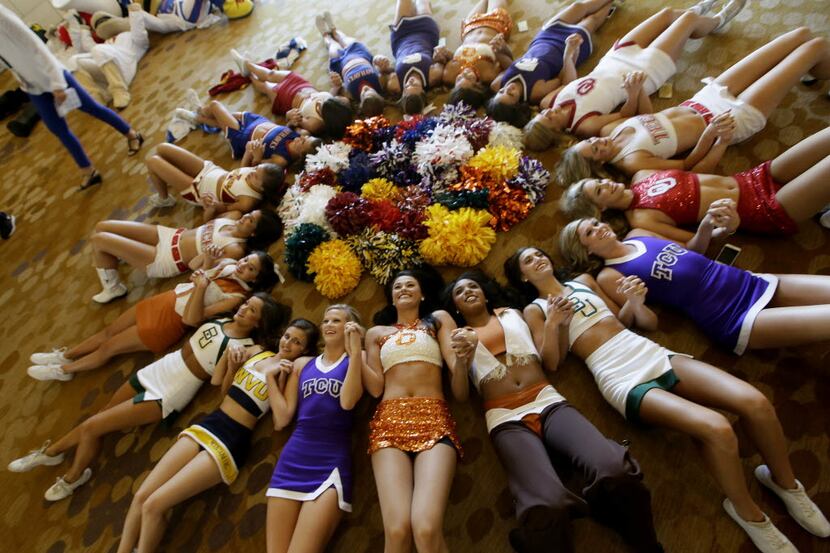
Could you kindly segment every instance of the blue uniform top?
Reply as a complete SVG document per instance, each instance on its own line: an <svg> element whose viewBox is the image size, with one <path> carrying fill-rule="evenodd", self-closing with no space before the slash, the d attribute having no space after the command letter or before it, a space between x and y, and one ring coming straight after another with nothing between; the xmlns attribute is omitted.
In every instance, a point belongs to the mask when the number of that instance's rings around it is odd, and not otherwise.
<svg viewBox="0 0 830 553"><path fill-rule="evenodd" d="M425 89L429 87L429 70L433 62L433 52L439 41L439 27L431 15L421 15L421 16L402 18L397 25L390 25L390 37L391 47L396 64L394 68L402 88L411 71L415 71L421 75Z"/></svg>

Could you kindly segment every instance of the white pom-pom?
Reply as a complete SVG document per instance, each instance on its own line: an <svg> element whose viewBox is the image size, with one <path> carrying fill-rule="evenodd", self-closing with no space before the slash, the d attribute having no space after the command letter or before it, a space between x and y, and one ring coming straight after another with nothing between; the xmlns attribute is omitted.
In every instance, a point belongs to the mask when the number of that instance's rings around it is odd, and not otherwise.
<svg viewBox="0 0 830 553"><path fill-rule="evenodd" d="M488 144L494 146L504 146L522 151L523 147L523 134L521 130L509 124L502 122L498 122L494 126L489 135Z"/></svg>

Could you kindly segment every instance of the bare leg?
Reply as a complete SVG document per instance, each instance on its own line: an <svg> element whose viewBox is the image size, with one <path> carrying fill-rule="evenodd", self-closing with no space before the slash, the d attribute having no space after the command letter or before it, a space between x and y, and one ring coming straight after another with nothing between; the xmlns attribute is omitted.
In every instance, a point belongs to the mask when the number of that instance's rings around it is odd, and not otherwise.
<svg viewBox="0 0 830 553"><path fill-rule="evenodd" d="M558 20L570 25L580 24L585 27L592 33L606 20L611 7L611 0L582 0L584 1L574 2L554 15L548 22Z"/></svg>
<svg viewBox="0 0 830 553"><path fill-rule="evenodd" d="M415 7L416 15L432 15L431 0L415 0Z"/></svg>
<svg viewBox="0 0 830 553"><path fill-rule="evenodd" d="M262 94L267 96L272 104L276 94L276 88L267 82L261 79L252 73L251 72L250 80L253 87L256 91Z"/></svg>
<svg viewBox="0 0 830 553"><path fill-rule="evenodd" d="M719 24L720 20L714 17L702 16L694 12L684 11L666 30L653 40L651 45L667 53L676 62L682 54L685 43L691 38L696 39L704 37L713 31Z"/></svg>
<svg viewBox="0 0 830 553"><path fill-rule="evenodd" d="M147 476L136 493L127 513L117 553L131 553L138 542L142 521L141 514L144 503L153 493L174 476L194 458L199 454L201 448L192 440L184 438L177 440L164 455L153 469Z"/></svg>
<svg viewBox="0 0 830 553"><path fill-rule="evenodd" d="M69 483L76 481L96 457L100 447L100 439L110 433L160 421L162 417L161 407L154 401L143 402L136 404L129 399L91 417L85 421L79 426L80 432L78 443L72 465L65 475L64 480Z"/></svg>
<svg viewBox="0 0 830 553"><path fill-rule="evenodd" d="M344 49L356 41L357 40L353 37L346 35L339 30L334 30L330 36Z"/></svg>
<svg viewBox="0 0 830 553"><path fill-rule="evenodd" d="M133 325L108 339L94 351L71 363L63 366L62 370L67 373L74 373L96 369L102 366L110 360L114 356L126 353L148 350L141 340L138 333L137 327Z"/></svg>
<svg viewBox="0 0 830 553"><path fill-rule="evenodd" d="M236 130L240 129L240 121L225 105L218 101L213 100L206 105L201 107L197 114L197 120L202 123L222 128L230 128Z"/></svg>
<svg viewBox="0 0 830 553"><path fill-rule="evenodd" d="M488 10L488 0L479 0L473 7L466 17L468 19L487 12Z"/></svg>
<svg viewBox="0 0 830 553"><path fill-rule="evenodd" d="M111 324L99 332L83 341L79 344L69 349L64 355L67 359L76 359L95 350L108 339L136 324L136 307L134 306L124 312Z"/></svg>
<svg viewBox="0 0 830 553"><path fill-rule="evenodd" d="M267 553L287 553L294 533L302 504L301 502L280 498L269 497L268 501L266 521L266 537Z"/></svg>
<svg viewBox="0 0 830 553"><path fill-rule="evenodd" d="M421 553L447 553L448 549L443 533L444 515L456 465L457 454L454 448L444 444L437 444L432 449L417 454L414 465L414 481L412 503L412 529L417 551Z"/></svg>
<svg viewBox="0 0 830 553"><path fill-rule="evenodd" d="M792 219L798 222L805 221L814 215L824 206L830 203L830 185L827 181L827 176L830 172L830 156L823 159L794 179L776 193L777 200Z"/></svg>
<svg viewBox="0 0 830 553"><path fill-rule="evenodd" d="M122 259L133 267L142 269L154 262L156 247L116 234L105 232L95 232L90 239L93 247L94 267L114 269L118 267L118 259Z"/></svg>
<svg viewBox="0 0 830 553"><path fill-rule="evenodd" d="M706 466L720 487L733 504L737 512L744 520L753 521L763 520L763 514L750 495L745 482L745 478L738 453L738 442L729 422L723 415L662 389L651 389L643 398L640 409L640 417L645 422L682 432L694 438L701 451Z"/></svg>
<svg viewBox="0 0 830 553"><path fill-rule="evenodd" d="M814 38L798 47L782 61L739 94L739 98L760 110L765 116L769 116L778 106L793 87L797 85L803 75L809 73L818 79L830 79L830 43L824 38Z"/></svg>
<svg viewBox="0 0 830 553"><path fill-rule="evenodd" d="M189 189L194 179L204 167L205 160L178 146L170 144L160 144L157 148L157 153L148 157L145 162L153 184L162 198L167 197L170 186L179 192Z"/></svg>
<svg viewBox="0 0 830 553"><path fill-rule="evenodd" d="M337 490L330 488L312 502L304 502L301 507L288 551L292 553L321 553L331 538L342 516L342 512L339 508Z"/></svg>
<svg viewBox="0 0 830 553"><path fill-rule="evenodd" d="M714 81L726 86L733 95L737 96L762 77L790 54L799 46L809 41L812 37L810 30L805 27L800 27L776 38L767 44L747 55L722 73Z"/></svg>
<svg viewBox="0 0 830 553"><path fill-rule="evenodd" d="M328 51L328 55L329 59L332 59L340 57L343 48L344 48L336 38L332 35L324 35L324 41Z"/></svg>
<svg viewBox="0 0 830 553"><path fill-rule="evenodd" d="M811 167L830 155L830 128L826 128L805 138L772 160L770 170L775 181L782 184L787 184L801 175ZM779 199L783 190L776 195Z"/></svg>
<svg viewBox="0 0 830 553"><path fill-rule="evenodd" d="M187 499L222 482L220 473L215 461L206 451L201 451L186 465L147 498L142 506L141 517L141 527L138 548L138 553L149 553L155 551L162 538L166 525L165 514L175 506Z"/></svg>
<svg viewBox="0 0 830 553"><path fill-rule="evenodd" d="M509 6L510 0L488 0L487 5L487 12L489 12L500 8L507 9ZM592 0L595 1L597 0Z"/></svg>
<svg viewBox="0 0 830 553"><path fill-rule="evenodd" d="M373 453L371 459L377 489L384 529L385 544L384 553L407 553L411 551L412 539L411 514L413 491L413 463L405 452L391 448L385 448Z"/></svg>
<svg viewBox="0 0 830 553"><path fill-rule="evenodd" d="M769 306L761 311L756 318L749 339L749 347L755 349L792 346L830 340L830 277L817 275L777 275L779 284Z"/></svg>
<svg viewBox="0 0 830 553"><path fill-rule="evenodd" d="M252 62L248 61L246 63L246 67L258 80L275 83L280 83L292 72L289 70L273 70L263 66L258 65Z"/></svg>
<svg viewBox="0 0 830 553"><path fill-rule="evenodd" d="M157 155L191 177L195 177L202 169L204 164L204 159L181 147L167 143L162 143L157 146Z"/></svg>
<svg viewBox="0 0 830 553"><path fill-rule="evenodd" d="M739 416L742 427L759 451L772 473L777 484L786 489L796 488L795 477L789 460L787 442L774 408L767 398L754 386L706 363L675 355L672 359L672 366L680 381L674 392L701 405L727 411Z"/></svg>
<svg viewBox="0 0 830 553"><path fill-rule="evenodd" d="M396 7L396 11L394 20L394 24L397 24L403 17L412 17L421 13L417 11L416 5L414 0L397 0Z"/></svg>
<svg viewBox="0 0 830 553"><path fill-rule="evenodd" d="M52 456L56 455L78 445L80 438L81 430L81 425L78 425L54 443L46 450L46 454ZM130 399L135 395L135 391L128 381L115 391L107 405L98 412L102 413L112 407Z"/></svg>

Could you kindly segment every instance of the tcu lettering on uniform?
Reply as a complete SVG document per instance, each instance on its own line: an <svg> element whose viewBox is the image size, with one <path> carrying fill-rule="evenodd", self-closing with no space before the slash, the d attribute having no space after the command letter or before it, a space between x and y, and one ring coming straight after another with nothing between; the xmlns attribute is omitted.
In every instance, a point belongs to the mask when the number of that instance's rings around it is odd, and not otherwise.
<svg viewBox="0 0 830 553"><path fill-rule="evenodd" d="M596 79L592 78L584 78L577 87L577 94L581 95L585 95L591 92L595 86Z"/></svg>
<svg viewBox="0 0 830 553"><path fill-rule="evenodd" d="M219 333L217 327L211 326L203 331L199 339L198 343L200 348L203 349L207 347L212 341L214 337L218 336Z"/></svg>
<svg viewBox="0 0 830 553"><path fill-rule="evenodd" d="M669 191L677 185L676 179L670 177L658 180L657 180L648 187L646 194L649 197L653 197L661 195Z"/></svg>
<svg viewBox="0 0 830 553"><path fill-rule="evenodd" d="M303 397L306 398L313 394L320 394L318 395L328 394L335 398L339 398L342 385L341 381L334 379L320 378L306 380L302 385Z"/></svg>
<svg viewBox="0 0 830 553"><path fill-rule="evenodd" d="M678 257L687 253L687 250L675 244L669 244L660 251L653 262L651 270L651 276L657 279L671 281L673 272L672 267L678 262Z"/></svg>

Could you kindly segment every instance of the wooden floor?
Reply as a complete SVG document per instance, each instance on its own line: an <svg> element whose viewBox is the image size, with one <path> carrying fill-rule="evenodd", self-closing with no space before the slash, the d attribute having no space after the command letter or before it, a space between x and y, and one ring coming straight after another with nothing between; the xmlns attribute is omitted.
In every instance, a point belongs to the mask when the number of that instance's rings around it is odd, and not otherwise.
<svg viewBox="0 0 830 553"><path fill-rule="evenodd" d="M172 281L148 281L140 272L121 269L132 290L127 299L99 307L89 299L99 289L87 240L95 221L115 217L190 227L200 215L183 205L161 211L149 209L143 156L162 139L169 114L191 86L204 93L232 63L226 49L236 46L261 59L273 55L278 43L300 34L310 42L296 68L322 86L326 79L325 51L313 25L314 9L330 8L343 31L361 37L374 52L390 53L387 26L393 16L394 2L375 0L326 1L280 0L260 4L248 19L180 35L155 36L133 85L133 104L122 113L149 139L141 155L127 158L125 140L100 123L73 112L69 122L106 179L95 191L76 192L81 177L69 156L41 123L28 140L16 138L0 127L0 208L18 216L18 233L0 246L4 261L0 273L0 305L6 316L0 324L0 465L62 433L104 405L112 392L134 371L153 359L149 354L125 356L104 369L79 376L69 383L34 381L25 374L31 352L77 343L141 298L172 287ZM172 429L151 427L105 439L90 483L62 502L48 504L41 494L66 467L44 467L23 475L0 471L0 531L2 550L43 553L115 551L128 503L143 478L188 423L217 406L217 391L205 389ZM722 495L704 469L691 441L680 434L630 426L603 401L585 367L572 358L553 379L558 389L609 437L629 440L652 492L657 532L671 553L750 552L754 548L721 508ZM798 477L825 512L830 514L830 419L827 345L734 356L714 347L685 320L665 314L652 338L677 351L688 352L752 382L774 402L782 422ZM265 422L255 432L251 458L235 483L200 495L175 510L164 544L168 551L264 551L265 488L287 432L275 434ZM508 552L507 533L515 525L504 475L487 437L478 399L452 405L467 455L456 471L444 527L451 552ZM830 36L827 3L823 0L754 0L723 35L688 44L674 80L674 98L655 102L661 108L691 97L702 77L716 73L783 31L809 24L819 35ZM830 122L827 84L793 89L762 133L729 152L720 169L726 173L746 169L777 154ZM383 534L375 487L366 452L367 423L375 404L367 399L359 404L354 445L356 480L353 513L345 518L332 541L330 552L382 551ZM792 240L736 236L734 241L744 248L737 264L753 271L830 274L830 234L810 220ZM511 232L500 237L483 267L498 274L503 260L520 245L539 245L555 251L553 236L565 221L554 210L559 191L551 187L546 203ZM761 459L742 436L744 464L753 496L803 553L830 551L830 541L811 537L788 517L781 504L748 476ZM579 73L584 73L629 28L663 6L681 7L682 1L630 0L599 33L594 53ZM274 296L293 306L295 315L318 319L326 302L310 285L289 280ZM575 522L578 550L596 552L624 550L617 536L588 519ZM434 10L452 49L458 42L458 20L471 8L471 0L434 1ZM564 4L550 0L514 0L510 12L535 30ZM221 138L193 133L183 145L227 168L232 166L228 150ZM383 301L378 286L367 279L347 299L369 318ZM268 113L266 102L247 89L224 97L231 106ZM515 52L523 51L533 33L517 33L512 40ZM7 73L0 75L0 91L15 86ZM559 153L551 150L542 159L552 168Z"/></svg>

